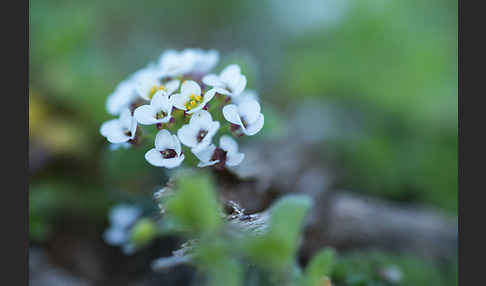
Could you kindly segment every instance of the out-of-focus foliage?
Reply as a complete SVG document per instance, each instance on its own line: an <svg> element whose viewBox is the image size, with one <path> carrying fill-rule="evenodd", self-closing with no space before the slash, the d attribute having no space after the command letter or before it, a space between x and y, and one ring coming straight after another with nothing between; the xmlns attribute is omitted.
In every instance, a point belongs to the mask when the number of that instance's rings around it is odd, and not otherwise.
<svg viewBox="0 0 486 286"><path fill-rule="evenodd" d="M299 36L289 49L289 58L284 75L291 93L299 97L318 97L340 105L345 109L354 108L358 110L360 120L358 124L363 133L356 140L333 140L331 153L347 172L341 184L354 189L359 189L399 200L418 200L455 210L457 199L457 25L456 1L427 1L427 4L416 1L357 1L349 10L341 23L324 32L318 30Z"/></svg>
<svg viewBox="0 0 486 286"><path fill-rule="evenodd" d="M319 285L318 283L322 281L323 277L330 277L333 267L335 256L335 251L331 249L324 249L317 253L316 253L305 269L306 285L312 286L313 285Z"/></svg>
<svg viewBox="0 0 486 286"><path fill-rule="evenodd" d="M49 237L52 226L56 221L62 220L63 216L71 215L76 215L90 221L101 225L104 220L108 208L107 206L110 202L106 196L97 189L82 188L69 182L61 181L50 181L30 186L29 205L29 231L32 239L36 241L40 241Z"/></svg>
<svg viewBox="0 0 486 286"><path fill-rule="evenodd" d="M410 285L421 286L436 285L449 286L458 285L458 276L457 264L441 264L437 262L411 256L407 255L393 255L375 251L367 252L361 251L344 255L335 260L334 268L331 275L332 281L338 285L361 286L372 286L379 285L383 286L404 285Z"/></svg>

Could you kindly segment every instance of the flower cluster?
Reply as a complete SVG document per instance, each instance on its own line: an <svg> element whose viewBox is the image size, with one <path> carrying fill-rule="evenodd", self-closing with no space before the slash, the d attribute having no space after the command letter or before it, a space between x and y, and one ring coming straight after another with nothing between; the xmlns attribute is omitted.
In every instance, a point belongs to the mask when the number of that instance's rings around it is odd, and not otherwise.
<svg viewBox="0 0 486 286"><path fill-rule="evenodd" d="M187 49L182 51L169 50L163 53L156 63L151 63L122 81L107 99L106 108L110 114L120 116L102 124L100 132L110 143L124 146L128 144L137 145L141 140L143 132L139 125L152 126L158 130L154 139L154 147L145 154L145 159L151 164L158 167L173 168L181 165L185 158L184 149L188 149L199 160L198 167L212 166L218 169L241 164L245 154L238 152L238 143L228 134L221 134L218 147L212 143L215 136L226 131L235 137L256 135L264 126L264 119L256 93L251 90L245 90L247 83L246 76L242 74L239 66L234 64L227 66L218 74L209 72L219 63L219 52L212 50L206 51L199 49ZM217 118L225 118L224 122L218 122Z"/></svg>

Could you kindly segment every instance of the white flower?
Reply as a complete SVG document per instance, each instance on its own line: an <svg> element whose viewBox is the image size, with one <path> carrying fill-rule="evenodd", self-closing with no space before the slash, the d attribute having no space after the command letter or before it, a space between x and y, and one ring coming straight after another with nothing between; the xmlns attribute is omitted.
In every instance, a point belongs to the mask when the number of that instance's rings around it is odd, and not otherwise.
<svg viewBox="0 0 486 286"><path fill-rule="evenodd" d="M108 97L106 103L106 108L109 113L113 115L119 115L123 110L128 108L139 98L138 94L136 90L136 83L140 78L148 76L154 72L154 66L148 66L141 69L131 75L126 79L119 83L113 92Z"/></svg>
<svg viewBox="0 0 486 286"><path fill-rule="evenodd" d="M262 128L264 124L264 116L260 112L260 107L259 103L255 99L248 98L242 101L237 104L231 104L224 106L222 111L224 116L226 120L233 124L240 126L244 134L249 136L254 135L259 132Z"/></svg>
<svg viewBox="0 0 486 286"><path fill-rule="evenodd" d="M199 74L204 74L208 72L214 68L217 64L219 60L219 52L215 50L211 50L205 51L201 49L187 49L183 52L187 56L192 57L193 64L191 72Z"/></svg>
<svg viewBox="0 0 486 286"><path fill-rule="evenodd" d="M101 135L107 138L110 143L121 143L126 142L134 138L136 133L137 126L137 122L131 114L130 109L125 109L120 115L119 119L113 119L105 122L101 125L100 130Z"/></svg>
<svg viewBox="0 0 486 286"><path fill-rule="evenodd" d="M177 134L180 141L185 145L191 148L193 153L201 150L207 147L211 142L213 137L219 129L220 125L219 121L213 121L211 115L208 111L204 110L200 110L193 114L188 124L183 126L179 129Z"/></svg>
<svg viewBox="0 0 486 286"><path fill-rule="evenodd" d="M249 89L245 90L239 95L232 98L232 103L238 104L238 103L251 99L258 101L259 99L258 93L254 90L247 90Z"/></svg>
<svg viewBox="0 0 486 286"><path fill-rule="evenodd" d="M172 95L174 100L173 102L175 107L185 111L189 114L193 113L202 109L214 96L216 92L213 88L205 93L206 94L201 95L201 88L195 81L189 80L183 82L181 88L181 93Z"/></svg>
<svg viewBox="0 0 486 286"><path fill-rule="evenodd" d="M141 209L135 206L126 204L120 204L111 208L109 215L109 220L112 226L123 228L128 227L134 223L137 218L141 215Z"/></svg>
<svg viewBox="0 0 486 286"><path fill-rule="evenodd" d="M217 92L221 94L227 95L232 97L237 96L246 88L247 80L245 76L241 74L240 66L233 64L225 68L219 75L211 74L204 76L202 80L204 84L211 86L217 89Z"/></svg>
<svg viewBox="0 0 486 286"><path fill-rule="evenodd" d="M134 112L134 116L139 123L144 125L148 125L160 123L166 123L170 121L173 105L172 100L164 91L160 90L152 97L149 105L143 105L136 108Z"/></svg>
<svg viewBox="0 0 486 286"><path fill-rule="evenodd" d="M159 59L159 76L164 77L175 77L183 75L189 73L192 69L194 65L194 55L190 53L186 53L180 52L173 50L168 50L161 55Z"/></svg>
<svg viewBox="0 0 486 286"><path fill-rule="evenodd" d="M122 110L130 107L130 106L138 97L138 96L133 87L132 83L127 81L122 81L116 88L113 93L108 96L106 103L106 108L109 113L113 115L119 115Z"/></svg>
<svg viewBox="0 0 486 286"><path fill-rule="evenodd" d="M151 164L158 167L174 168L180 165L184 159L184 155L181 151L181 145L176 135L171 135L170 132L164 129L159 131L156 136L155 141L155 148L148 151L145 155L145 159Z"/></svg>
<svg viewBox="0 0 486 286"><path fill-rule="evenodd" d="M159 70L158 75L162 77L176 77L191 73L204 74L210 71L219 62L219 53L214 50L205 51L201 49L187 49L183 51L168 50L161 55L159 59Z"/></svg>
<svg viewBox="0 0 486 286"><path fill-rule="evenodd" d="M136 88L138 93L143 99L147 100L151 100L155 94L155 93L159 91L163 91L168 97L179 88L180 82L179 80L171 80L163 83L159 80L157 78L154 73L152 73L139 78L136 84Z"/></svg>
<svg viewBox="0 0 486 286"><path fill-rule="evenodd" d="M219 148L212 144L200 151L193 154L201 161L198 163L198 167L213 166L220 169L224 167L225 165L230 166L235 166L240 164L243 160L245 156L244 154L238 152L238 145L236 141L227 135L223 135L219 141Z"/></svg>
<svg viewBox="0 0 486 286"><path fill-rule="evenodd" d="M141 211L138 207L125 204L121 204L113 207L110 211L109 215L110 227L105 231L103 235L104 239L108 244L115 245L121 245L126 243L130 240L129 233L130 235L129 229L135 222L141 214Z"/></svg>

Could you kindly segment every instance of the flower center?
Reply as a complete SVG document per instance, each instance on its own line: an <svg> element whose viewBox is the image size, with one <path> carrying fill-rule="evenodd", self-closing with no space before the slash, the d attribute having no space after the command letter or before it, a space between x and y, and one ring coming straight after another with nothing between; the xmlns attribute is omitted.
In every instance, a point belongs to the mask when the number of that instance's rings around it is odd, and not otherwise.
<svg viewBox="0 0 486 286"><path fill-rule="evenodd" d="M159 111L158 113L157 111L156 118L157 119L161 119L166 117L167 115L167 113L163 111Z"/></svg>
<svg viewBox="0 0 486 286"><path fill-rule="evenodd" d="M190 110L196 107L203 102L203 98L201 95L197 95L193 94L190 96L190 100L185 103L185 106L187 110Z"/></svg>
<svg viewBox="0 0 486 286"><path fill-rule="evenodd" d="M200 130L197 136L197 141L200 142L203 140L208 133L208 131L206 130Z"/></svg>
<svg viewBox="0 0 486 286"><path fill-rule="evenodd" d="M221 170L224 168L226 162L227 156L227 152L222 149L223 148L217 147L214 152L211 158L211 161L219 160L219 162L213 166L215 168Z"/></svg>
<svg viewBox="0 0 486 286"><path fill-rule="evenodd" d="M176 157L177 155L176 151L173 149L166 149L162 151L160 151L160 152L164 159L168 159Z"/></svg>
<svg viewBox="0 0 486 286"><path fill-rule="evenodd" d="M149 94L149 99L153 99L152 98L156 92L160 90L164 90L165 91L166 89L164 85L155 85L150 89Z"/></svg>
<svg viewBox="0 0 486 286"><path fill-rule="evenodd" d="M248 123L245 117L241 117L241 120L244 127L247 128L248 127Z"/></svg>

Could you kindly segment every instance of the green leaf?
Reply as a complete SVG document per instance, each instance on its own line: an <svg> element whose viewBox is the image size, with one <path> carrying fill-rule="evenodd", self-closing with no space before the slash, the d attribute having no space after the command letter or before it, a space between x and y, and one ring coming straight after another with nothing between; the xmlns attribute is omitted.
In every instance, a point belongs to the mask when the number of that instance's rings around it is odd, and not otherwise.
<svg viewBox="0 0 486 286"><path fill-rule="evenodd" d="M305 270L306 281L306 285L311 286L315 286L322 281L322 278L326 276L329 277L331 273L335 252L332 248L327 248L322 250L321 250L314 256Z"/></svg>
<svg viewBox="0 0 486 286"><path fill-rule="evenodd" d="M189 172L186 171L184 174L179 175L176 181L176 194L167 200L167 219L176 228L180 230L192 233L203 233L217 230L221 226L220 207L214 189L213 184L209 176L203 173Z"/></svg>
<svg viewBox="0 0 486 286"><path fill-rule="evenodd" d="M295 254L297 249L303 221L307 212L311 206L311 201L309 197L301 195L290 195L280 199L270 210L270 224L268 233L261 236L248 238L244 244L249 257L256 263L260 265L278 270L288 267L293 263Z"/></svg>
<svg viewBox="0 0 486 286"><path fill-rule="evenodd" d="M155 224L152 220L147 218L143 218L136 223L131 231L131 239L134 244L136 247L140 247L145 245L151 241L156 235L157 233L157 229Z"/></svg>

